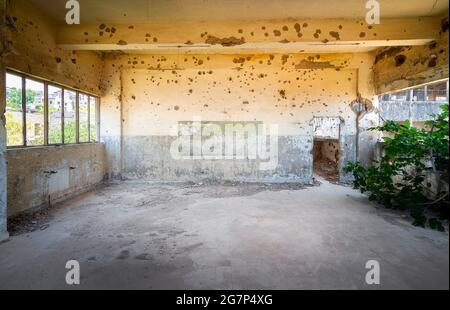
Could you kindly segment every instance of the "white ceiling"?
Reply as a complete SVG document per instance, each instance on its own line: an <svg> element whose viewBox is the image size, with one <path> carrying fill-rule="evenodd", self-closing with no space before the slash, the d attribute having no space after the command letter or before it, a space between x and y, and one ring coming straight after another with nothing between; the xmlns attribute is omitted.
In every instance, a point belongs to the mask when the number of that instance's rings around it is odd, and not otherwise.
<svg viewBox="0 0 450 310"><path fill-rule="evenodd" d="M165 22L184 21L207 21L281 19L294 18L314 19L319 18L364 18L367 11L365 7L366 0L125 0L79 0L81 7L81 23L93 23L104 22L125 24L130 23ZM441 15L449 9L449 0L380 0L382 18L394 18ZM58 23L63 23L66 11L65 6L67 0L27 0L39 7Z"/></svg>

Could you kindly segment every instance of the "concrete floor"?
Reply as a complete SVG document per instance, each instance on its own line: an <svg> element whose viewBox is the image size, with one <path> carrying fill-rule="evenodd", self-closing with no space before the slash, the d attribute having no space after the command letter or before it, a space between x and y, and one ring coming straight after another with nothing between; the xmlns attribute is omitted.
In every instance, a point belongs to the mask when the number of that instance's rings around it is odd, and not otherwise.
<svg viewBox="0 0 450 310"><path fill-rule="evenodd" d="M128 181L80 196L54 209L42 230L16 235L0 246L0 289L73 289L65 284L65 265L68 260L79 260L81 267L81 285L77 288L90 289L319 289L449 289L449 234L414 227L404 215L377 207L353 189L325 182L320 186L299 189L288 185L272 187L257 185L204 185L145 183ZM365 285L365 265L368 260L379 260L381 268L381 286Z"/></svg>

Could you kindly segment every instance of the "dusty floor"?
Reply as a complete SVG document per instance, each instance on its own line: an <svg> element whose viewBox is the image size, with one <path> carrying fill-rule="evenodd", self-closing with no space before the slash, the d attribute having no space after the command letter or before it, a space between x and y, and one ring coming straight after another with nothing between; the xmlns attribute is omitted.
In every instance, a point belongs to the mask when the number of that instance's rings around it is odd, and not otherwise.
<svg viewBox="0 0 450 310"><path fill-rule="evenodd" d="M294 185L267 186L242 184L198 185L179 183L166 184L134 182L128 181L77 197L24 227L32 232L16 231L11 240L0 245L0 289L18 288L22 289L69 288L65 283L65 265L68 260L79 260L81 267L81 288L90 289L104 288L181 289L354 289L358 288L411 289L449 289L449 234L413 227L407 217L374 206L364 197L350 188L324 182L321 186L301 188ZM381 286L371 288L365 284L365 265L368 260L379 260L381 268Z"/></svg>
<svg viewBox="0 0 450 310"><path fill-rule="evenodd" d="M335 183L339 182L339 168L337 163L324 159L319 159L321 160L315 160L314 163L314 174L317 175L330 182Z"/></svg>

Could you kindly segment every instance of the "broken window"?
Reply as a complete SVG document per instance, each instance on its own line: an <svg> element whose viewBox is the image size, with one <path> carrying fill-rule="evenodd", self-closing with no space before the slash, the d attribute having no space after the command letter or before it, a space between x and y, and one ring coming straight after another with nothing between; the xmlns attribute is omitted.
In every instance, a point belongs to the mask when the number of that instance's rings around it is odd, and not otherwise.
<svg viewBox="0 0 450 310"><path fill-rule="evenodd" d="M21 146L24 144L23 137L23 116L22 93L22 77L7 73L6 76L6 120L7 142L7 146Z"/></svg>
<svg viewBox="0 0 450 310"><path fill-rule="evenodd" d="M393 120L391 121L401 122L408 121L416 127L423 127L426 121L431 120L434 116L441 113L441 105L448 101L449 90L448 89L448 80L446 80L425 85L380 96L380 116L382 121Z"/></svg>
<svg viewBox="0 0 450 310"><path fill-rule="evenodd" d="M427 86L427 101L440 102L447 102L448 100L447 85L446 81L441 83L433 84Z"/></svg>
<svg viewBox="0 0 450 310"><path fill-rule="evenodd" d="M7 147L18 147L63 144L85 143L98 141L98 98L93 96L44 81L11 71L6 73L6 117Z"/></svg>

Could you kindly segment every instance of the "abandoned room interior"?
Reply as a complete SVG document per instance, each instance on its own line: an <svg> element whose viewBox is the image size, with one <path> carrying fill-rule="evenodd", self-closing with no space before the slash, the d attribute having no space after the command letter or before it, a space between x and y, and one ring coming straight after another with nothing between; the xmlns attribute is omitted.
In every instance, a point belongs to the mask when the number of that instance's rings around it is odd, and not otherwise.
<svg viewBox="0 0 450 310"><path fill-rule="evenodd" d="M387 208L358 189L348 163L359 163L360 167L374 167L386 153L384 141L390 134L373 128L387 124L409 124L414 131L431 132L429 122L442 112L449 96L448 0L346 0L334 1L276 0L205 0L77 0L0 0L0 289L244 289L449 289L449 251L448 218L443 217L418 226L408 211L401 208ZM426 180L431 202L448 200L448 186L431 173ZM378 263L382 278L367 282L368 262ZM80 270L79 281L67 281L68 262L76 262ZM444 199L435 199L446 189Z"/></svg>

